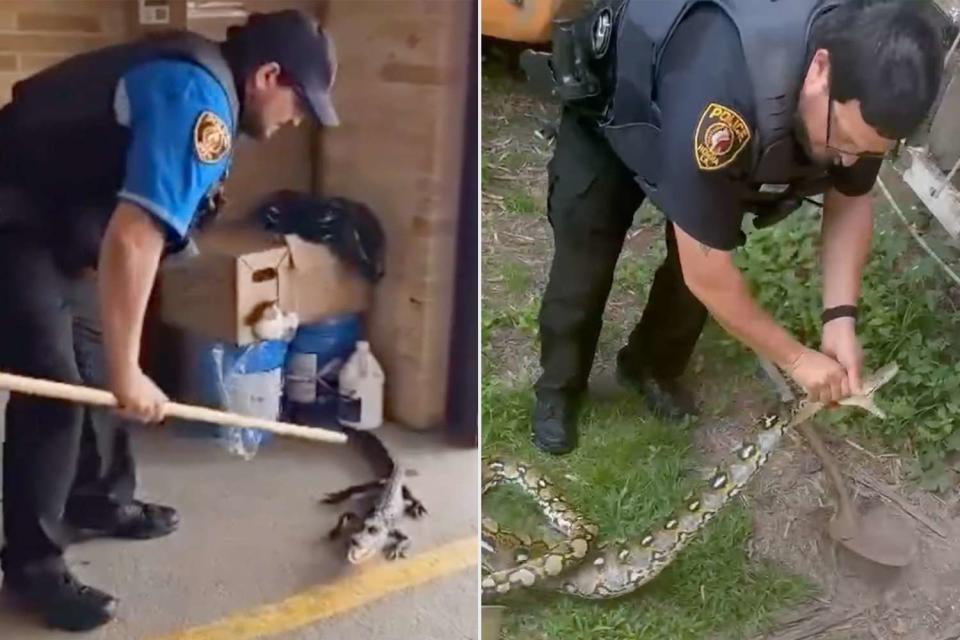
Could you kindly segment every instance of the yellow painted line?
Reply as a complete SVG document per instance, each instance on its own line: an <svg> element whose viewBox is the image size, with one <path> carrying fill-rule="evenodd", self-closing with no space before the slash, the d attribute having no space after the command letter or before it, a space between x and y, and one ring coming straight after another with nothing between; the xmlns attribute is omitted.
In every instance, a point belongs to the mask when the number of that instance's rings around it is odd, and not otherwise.
<svg viewBox="0 0 960 640"><path fill-rule="evenodd" d="M392 593L428 582L476 565L479 551L477 537L473 536L449 543L406 559L379 563L360 568L348 577L328 585L312 588L276 603L261 606L229 616L213 623L154 638L154 640L247 640L267 637L290 631L386 597Z"/></svg>

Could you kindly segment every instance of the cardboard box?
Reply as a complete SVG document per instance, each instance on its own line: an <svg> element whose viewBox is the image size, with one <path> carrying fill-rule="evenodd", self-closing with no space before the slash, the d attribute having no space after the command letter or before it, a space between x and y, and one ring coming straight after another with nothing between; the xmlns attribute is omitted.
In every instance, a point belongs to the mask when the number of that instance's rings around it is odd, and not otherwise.
<svg viewBox="0 0 960 640"><path fill-rule="evenodd" d="M307 242L296 236L276 236L250 226L234 224L212 229L197 239L199 255L163 265L159 279L159 303L161 320L165 323L216 340L242 346L256 341L251 327L263 308L276 301L284 312L296 311L302 323L315 322L338 314L365 311L370 307L371 284L341 261L324 245Z"/></svg>

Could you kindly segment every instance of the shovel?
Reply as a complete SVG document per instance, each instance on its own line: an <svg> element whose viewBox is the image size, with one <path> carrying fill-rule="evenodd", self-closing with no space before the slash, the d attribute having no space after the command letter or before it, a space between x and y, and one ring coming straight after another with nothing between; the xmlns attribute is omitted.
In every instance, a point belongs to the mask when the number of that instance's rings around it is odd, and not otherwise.
<svg viewBox="0 0 960 640"><path fill-rule="evenodd" d="M830 454L813 426L806 422L796 425L821 459L839 497L839 508L829 522L828 531L831 537L858 555L882 565L897 567L907 566L912 560L917 550L916 533L906 521L885 504L879 505L860 516L852 504L843 482L843 478L835 460Z"/></svg>
<svg viewBox="0 0 960 640"><path fill-rule="evenodd" d="M285 436L291 436L316 441L342 444L347 441L346 435L339 432L269 420L197 406L168 402L165 406L165 416L201 421L218 424L229 427L245 427L261 429ZM118 403L114 394L104 390L0 372L0 389L7 390L23 394L38 396L84 404L108 407L116 407Z"/></svg>
<svg viewBox="0 0 960 640"><path fill-rule="evenodd" d="M881 565L896 567L907 566L913 559L917 550L917 537L915 529L901 516L884 503L871 509L861 516L853 505L846 490L842 475L834 459L813 426L807 421L802 421L796 425L821 460L838 496L839 507L827 526L831 538L859 556ZM777 388L782 399L789 401L794 399L794 395L783 376L772 363L761 359L762 368Z"/></svg>

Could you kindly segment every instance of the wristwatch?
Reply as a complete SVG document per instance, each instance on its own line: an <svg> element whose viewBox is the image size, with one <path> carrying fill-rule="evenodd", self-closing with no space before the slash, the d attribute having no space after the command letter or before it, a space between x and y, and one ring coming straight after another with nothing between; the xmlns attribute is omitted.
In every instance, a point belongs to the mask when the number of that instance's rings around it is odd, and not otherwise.
<svg viewBox="0 0 960 640"><path fill-rule="evenodd" d="M857 307L854 305L840 305L823 310L821 317L822 324L825 324L834 319L842 317L850 317L856 320L857 316Z"/></svg>

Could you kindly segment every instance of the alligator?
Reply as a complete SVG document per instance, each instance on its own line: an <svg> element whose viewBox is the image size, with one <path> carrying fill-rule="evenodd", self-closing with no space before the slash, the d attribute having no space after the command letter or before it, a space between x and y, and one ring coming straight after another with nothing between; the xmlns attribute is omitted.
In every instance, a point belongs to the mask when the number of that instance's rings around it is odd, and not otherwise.
<svg viewBox="0 0 960 640"><path fill-rule="evenodd" d="M396 526L405 514L417 520L428 512L423 504L410 491L404 481L405 475L415 475L411 471L396 463L381 440L374 433L343 426L349 445L357 448L373 469L378 478L373 481L348 487L340 491L329 493L321 502L328 504L337 504L351 498L368 500L368 507L363 517L351 510L343 512L328 535L331 540L348 535L347 560L352 564L358 564L369 559L381 551L389 561L405 557L410 544L409 537Z"/></svg>

